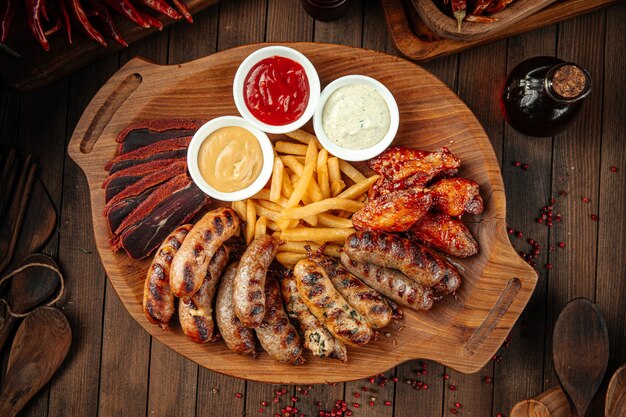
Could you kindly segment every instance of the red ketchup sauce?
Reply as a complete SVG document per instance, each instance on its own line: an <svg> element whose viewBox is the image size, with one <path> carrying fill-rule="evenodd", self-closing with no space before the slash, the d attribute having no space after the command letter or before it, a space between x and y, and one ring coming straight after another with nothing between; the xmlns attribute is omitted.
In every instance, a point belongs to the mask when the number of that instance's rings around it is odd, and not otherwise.
<svg viewBox="0 0 626 417"><path fill-rule="evenodd" d="M288 58L273 56L258 62L249 72L244 83L244 99L247 107L254 117L268 125L280 126L295 122L304 112L309 102L309 87L305 69L298 63Z"/></svg>

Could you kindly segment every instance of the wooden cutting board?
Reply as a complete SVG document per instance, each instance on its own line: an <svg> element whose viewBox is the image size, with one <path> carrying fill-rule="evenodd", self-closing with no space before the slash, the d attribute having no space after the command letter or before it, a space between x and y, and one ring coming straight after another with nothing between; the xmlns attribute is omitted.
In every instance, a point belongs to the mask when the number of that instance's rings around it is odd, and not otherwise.
<svg viewBox="0 0 626 417"><path fill-rule="evenodd" d="M511 246L505 228L506 210L503 184L497 161L489 140L480 124L465 104L440 81L422 68L399 58L371 51L335 45L297 43L288 45L307 55L317 69L323 86L339 76L350 74L364 74L382 81L396 97L400 112L400 127L394 143L432 150L446 145L464 163L459 175L478 181L485 204L484 214L467 220L481 247L479 254L467 260L455 261L465 279L455 298L449 297L439 302L428 312L405 311L404 319L395 321L376 340L363 347L349 349L348 363L314 358L307 354L307 363L300 367L277 364L263 352L256 360L231 353L223 343L199 345L187 340L176 323L168 332L148 322L142 310L143 285L149 261L137 262L123 254L110 252L108 226L102 214L104 194L100 187L106 175L104 165L116 152L115 136L128 124L144 119L188 117L205 119L237 113L232 96L232 81L238 66L246 56L264 45L250 45L222 52L191 62L174 66L158 66L137 58L125 65L100 89L83 114L73 134L68 152L86 174L90 191L96 244L108 276L128 311L149 333L174 350L205 367L231 376L276 383L319 383L352 380L382 372L402 362L416 358L431 359L465 373L476 372L488 362L500 346L529 300L537 281L536 272L520 258Z"/></svg>

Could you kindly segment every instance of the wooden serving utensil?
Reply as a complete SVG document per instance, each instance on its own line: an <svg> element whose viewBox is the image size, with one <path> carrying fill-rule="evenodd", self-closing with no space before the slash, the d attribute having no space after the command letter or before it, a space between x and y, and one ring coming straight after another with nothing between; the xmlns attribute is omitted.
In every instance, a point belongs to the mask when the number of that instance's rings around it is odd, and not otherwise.
<svg viewBox="0 0 626 417"><path fill-rule="evenodd" d="M615 372L610 380L606 396L605 409L605 417L626 417L626 364L624 364Z"/></svg>
<svg viewBox="0 0 626 417"><path fill-rule="evenodd" d="M538 401L533 399L524 400L516 404L511 411L510 417L552 417L552 415L547 407L542 403Z"/></svg>
<svg viewBox="0 0 626 417"><path fill-rule="evenodd" d="M609 354L609 343L608 332L603 317L597 306L589 300L584 298L578 298L569 302L562 310L555 324L553 336L553 359L556 373L562 388L569 402L574 417L585 417L588 408L597 390L601 383L607 367Z"/></svg>
<svg viewBox="0 0 626 417"><path fill-rule="evenodd" d="M71 343L71 330L65 315L55 308L49 307L40 307L24 319L16 334L10 353L7 372L0 395L0 415L4 417L14 417L37 392L48 382L66 357Z"/></svg>
<svg viewBox="0 0 626 417"><path fill-rule="evenodd" d="M33 309L51 296L59 286L60 282L58 276L53 270L39 266L32 266L16 274L12 279L10 290L10 295L12 302L11 306L14 313L22 314ZM0 325L0 351L9 338L13 329L20 319L8 314L6 318ZM30 264L37 263L49 265L58 270L56 263L51 257L41 254L33 254L24 259L21 263L20 267Z"/></svg>

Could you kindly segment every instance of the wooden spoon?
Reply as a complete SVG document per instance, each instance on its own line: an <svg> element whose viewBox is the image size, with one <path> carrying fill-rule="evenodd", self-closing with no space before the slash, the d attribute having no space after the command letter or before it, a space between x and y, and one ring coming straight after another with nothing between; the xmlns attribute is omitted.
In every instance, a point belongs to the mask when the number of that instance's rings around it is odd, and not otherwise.
<svg viewBox="0 0 626 417"><path fill-rule="evenodd" d="M562 310L555 324L553 336L553 359L556 373L562 388L569 402L574 417L585 417L588 408L601 382L606 371L609 354L609 342L607 329L601 313L595 304L584 298L578 298L569 302Z"/></svg>
<svg viewBox="0 0 626 417"><path fill-rule="evenodd" d="M60 282L58 277L52 270L42 267L33 266L19 273L12 278L10 293L12 302L11 307L15 313L24 313L31 310L53 295ZM0 325L0 351L11 334L14 327L20 319L7 314L6 319ZM39 254L34 254L24 259L19 266L21 266L31 263L40 263L50 265L58 269L55 261L47 255Z"/></svg>
<svg viewBox="0 0 626 417"><path fill-rule="evenodd" d="M41 307L25 318L17 332L10 353L7 372L0 395L0 416L7 417L14 417L35 394L48 382L66 357L71 343L71 330L65 315L55 308L49 307Z"/></svg>
<svg viewBox="0 0 626 417"><path fill-rule="evenodd" d="M626 417L626 364L624 364L615 372L610 380L606 396L605 409L605 417Z"/></svg>
<svg viewBox="0 0 626 417"><path fill-rule="evenodd" d="M552 417L552 415L546 406L542 403L538 401L533 399L529 399L520 402L515 405L511 411L510 417Z"/></svg>

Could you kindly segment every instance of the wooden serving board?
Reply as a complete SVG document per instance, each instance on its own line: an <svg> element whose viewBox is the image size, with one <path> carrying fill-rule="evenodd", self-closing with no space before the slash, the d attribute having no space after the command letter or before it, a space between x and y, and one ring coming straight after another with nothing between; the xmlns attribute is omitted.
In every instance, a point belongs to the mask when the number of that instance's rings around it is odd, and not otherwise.
<svg viewBox="0 0 626 417"><path fill-rule="evenodd" d="M476 40L490 35L524 19L536 12L555 2L557 0L518 0L509 5L494 16L498 21L488 23L463 21L461 31L458 30L458 24L457 20L441 11L435 4L433 0L411 0L418 14L424 23L437 35L444 38L463 40ZM471 10L466 13L470 14Z"/></svg>
<svg viewBox="0 0 626 417"><path fill-rule="evenodd" d="M137 262L122 253L112 253L108 241L110 235L102 210L104 206L104 193L100 187L106 175L104 165L116 152L115 136L128 124L144 119L187 117L209 119L219 116L237 114L232 95L232 83L237 67L247 55L265 45L248 45L175 66L158 66L137 58L126 64L100 89L83 114L71 138L69 153L86 174L90 191L96 244L108 276L128 311L149 333L174 350L205 367L225 374L253 380L277 383L320 383L353 380L382 372L402 362L416 358L432 359L465 373L476 372L488 362L500 346L529 300L537 281L536 272L518 256L510 244L505 228L505 194L497 160L489 140L480 124L465 104L440 81L422 68L399 58L365 50L336 45L297 43L288 45L304 53L317 68L322 85L346 74L364 74L382 81L396 97L400 112L400 127L394 144L434 150L445 145L464 162L460 174L478 182L485 202L484 214L467 220L481 247L480 253L470 259L456 262L465 280L456 297L448 297L437 303L430 311L417 313L406 309L403 320L396 320L377 340L359 348L349 348L348 363L319 359L306 355L307 363L300 367L277 364L263 352L256 360L231 353L223 342L199 345L186 339L176 323L168 332L148 322L142 310L143 285L149 261Z"/></svg>
<svg viewBox="0 0 626 417"><path fill-rule="evenodd" d="M430 30L426 24L422 21L410 0L380 0L385 14L389 34L393 44L398 53L408 59L420 62L457 53L480 45L533 30L575 17L609 5L617 4L620 0L570 0L557 2L521 20L495 32L490 32L488 36L467 40L440 38Z"/></svg>
<svg viewBox="0 0 626 417"><path fill-rule="evenodd" d="M48 37L50 44L50 50L45 52L31 34L26 25L26 17L20 9L13 20L6 44L20 55L19 59L0 50L0 73L5 82L13 87L23 91L32 90L57 80L75 71L92 62L124 49L125 48L106 36L108 47L104 48L100 45L86 36L73 20L72 29L73 44L68 44L64 30ZM141 27L112 11L113 18L122 36L129 45L156 32L155 28L148 29ZM183 0L192 14L196 13L218 2L220 0ZM176 21L161 16L160 20L167 26L173 23L190 24L185 20Z"/></svg>

